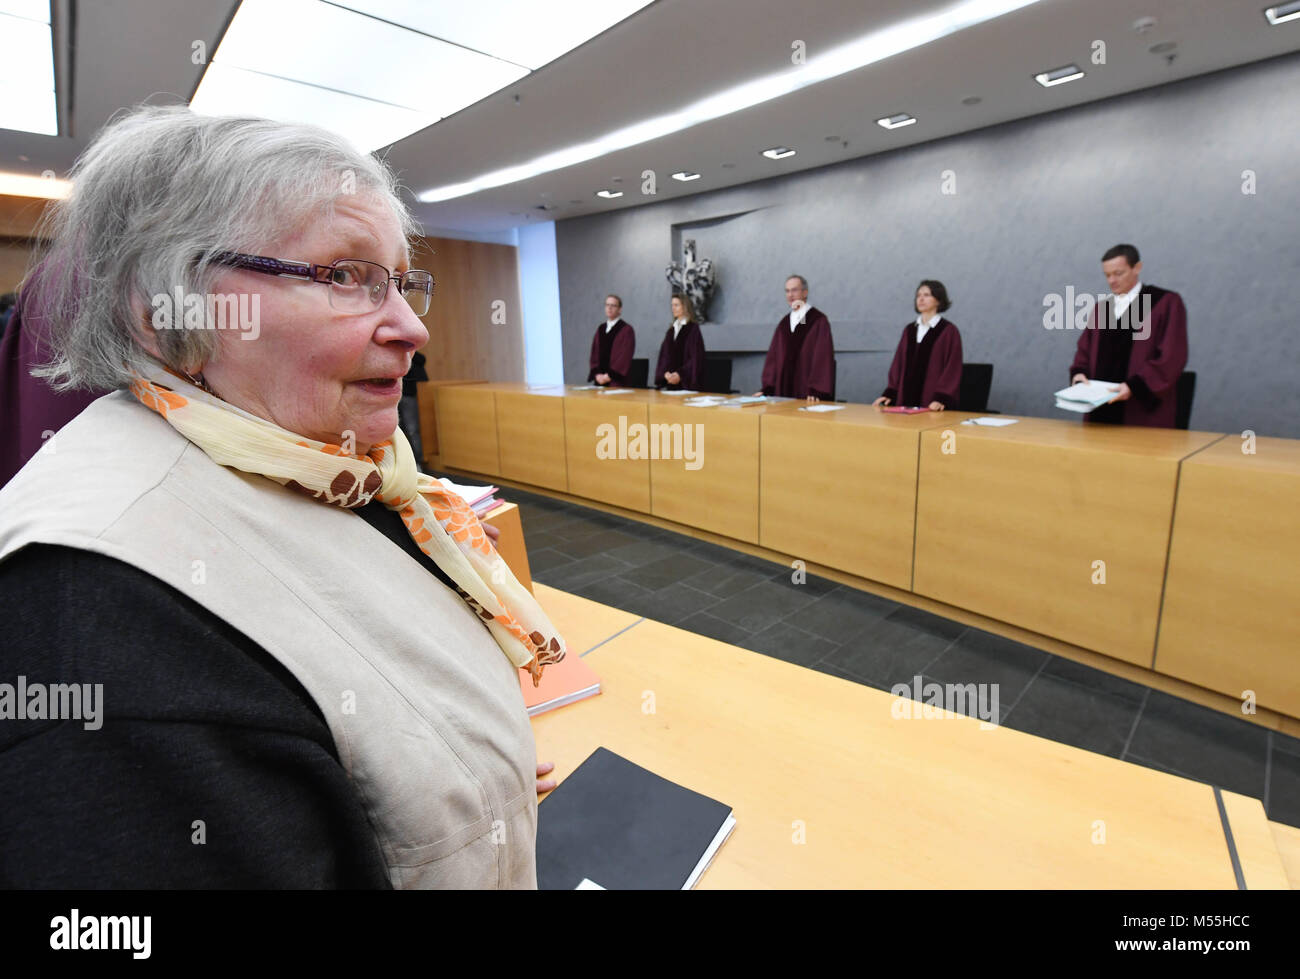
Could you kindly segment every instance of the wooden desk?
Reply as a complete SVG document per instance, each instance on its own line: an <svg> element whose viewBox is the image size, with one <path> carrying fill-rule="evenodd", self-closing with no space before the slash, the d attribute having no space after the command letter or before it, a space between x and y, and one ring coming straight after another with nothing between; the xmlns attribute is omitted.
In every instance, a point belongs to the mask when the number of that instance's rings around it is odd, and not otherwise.
<svg viewBox="0 0 1300 979"><path fill-rule="evenodd" d="M917 500L914 592L1149 668L1153 658L1179 461L1221 437L1213 434L1162 429L1060 423L1024 417L1014 425L998 429L958 425L922 433ZM1093 562L1104 562L1105 584L1093 582L1100 574Z"/></svg>
<svg viewBox="0 0 1300 979"><path fill-rule="evenodd" d="M565 390L563 386L535 387L519 384L493 384L486 387L495 395L500 472L503 477L562 492L568 492L565 433Z"/></svg>
<svg viewBox="0 0 1300 979"><path fill-rule="evenodd" d="M494 546L502 558L518 580L532 592L533 585L522 526L517 505L512 503L501 503L483 518L482 523L491 524L500 530L500 535Z"/></svg>
<svg viewBox="0 0 1300 979"><path fill-rule="evenodd" d="M661 458L650 462L651 508L653 515L751 543L759 542L759 484L760 418L772 408L763 406L693 408L682 405L681 397L659 394L649 402L649 419L653 433L655 426L671 426L666 431L682 433L684 449L686 432L694 433L691 446L697 456L689 469L685 458Z"/></svg>
<svg viewBox="0 0 1300 979"><path fill-rule="evenodd" d="M442 387L485 383L481 380L471 379L438 379L419 383L417 387L417 395L424 462L441 466L435 398L435 389Z"/></svg>
<svg viewBox="0 0 1300 979"><path fill-rule="evenodd" d="M608 638L598 647L589 627L572 649L597 647L584 659L601 677L603 694L532 719L540 759L556 761L555 778L562 780L599 745L733 807L738 825L698 884L702 888L1234 888L1235 880L1212 787L1004 728L981 729L979 721L950 714L930 720L894 718L892 695L646 620L633 623L607 617ZM1287 887L1286 877L1259 800L1223 793L1248 887ZM538 584L537 596L563 635L572 622L581 630L610 610Z"/></svg>
<svg viewBox="0 0 1300 979"><path fill-rule="evenodd" d="M1171 541L1168 573L1155 669L1238 698L1247 690L1254 691L1259 705L1300 717L1300 441L1258 437L1253 455L1243 454L1241 436L1230 435L1183 462Z"/></svg>
<svg viewBox="0 0 1300 979"><path fill-rule="evenodd" d="M625 394L609 395L599 391L578 391L568 388L564 398L565 440L569 493L643 513L650 513L650 475L648 458L601 458L597 450L603 434L613 432L611 441L616 451L630 449L634 426L648 426L648 405L655 392L638 389Z"/></svg>
<svg viewBox="0 0 1300 979"><path fill-rule="evenodd" d="M434 392L441 465L493 476L500 475L495 394L486 384L435 387Z"/></svg>
<svg viewBox="0 0 1300 979"><path fill-rule="evenodd" d="M871 406L852 404L837 412L809 413L788 404L769 409L761 420L761 477L759 493L760 545L903 589L911 588L919 433L935 426L949 427L972 415L955 412L908 415L885 413Z"/></svg>

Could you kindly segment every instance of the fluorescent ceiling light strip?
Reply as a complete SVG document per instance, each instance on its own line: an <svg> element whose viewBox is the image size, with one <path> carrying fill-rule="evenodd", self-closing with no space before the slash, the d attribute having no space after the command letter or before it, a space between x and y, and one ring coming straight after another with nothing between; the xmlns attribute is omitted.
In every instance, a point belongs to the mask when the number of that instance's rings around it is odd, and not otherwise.
<svg viewBox="0 0 1300 979"><path fill-rule="evenodd" d="M1036 3L1041 0L965 0L942 11L879 30L809 60L805 65L742 83L673 112L653 117L587 141L544 154L526 162L494 171L463 182L432 188L417 195L423 203L453 199L568 167L668 135L765 102L880 61Z"/></svg>
<svg viewBox="0 0 1300 979"><path fill-rule="evenodd" d="M71 190L72 185L68 180L9 173L0 173L0 195L52 199L64 199Z"/></svg>
<svg viewBox="0 0 1300 979"><path fill-rule="evenodd" d="M1300 18L1300 2L1292 2L1266 8L1264 12L1267 20L1272 25L1277 25Z"/></svg>

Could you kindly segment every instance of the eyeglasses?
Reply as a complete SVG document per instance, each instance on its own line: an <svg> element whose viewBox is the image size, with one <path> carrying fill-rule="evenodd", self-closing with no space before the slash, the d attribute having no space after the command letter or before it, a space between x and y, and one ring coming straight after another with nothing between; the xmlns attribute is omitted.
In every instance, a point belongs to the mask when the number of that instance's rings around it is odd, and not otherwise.
<svg viewBox="0 0 1300 979"><path fill-rule="evenodd" d="M412 269L398 275L381 265L363 260L343 259L327 265L282 260L240 253L226 252L213 256L212 261L218 264L264 274L297 278L328 285L330 306L342 312L365 313L379 307L384 302L390 282L396 281L400 292L417 316L424 316L428 311L435 283L431 272Z"/></svg>

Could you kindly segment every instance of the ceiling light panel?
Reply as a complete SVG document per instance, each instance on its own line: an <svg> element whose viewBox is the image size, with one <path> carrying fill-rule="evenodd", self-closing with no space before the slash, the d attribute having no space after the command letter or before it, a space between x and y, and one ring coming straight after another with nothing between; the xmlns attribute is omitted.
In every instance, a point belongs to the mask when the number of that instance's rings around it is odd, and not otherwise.
<svg viewBox="0 0 1300 979"><path fill-rule="evenodd" d="M336 0L338 4L533 70L547 64L648 5L652 0L568 0L562 5L531 0L495 0L489 3L431 3L426 0Z"/></svg>
<svg viewBox="0 0 1300 979"><path fill-rule="evenodd" d="M4 68L0 76L0 129L9 129L45 135L58 135L49 3L32 3L25 0L0 0L0 35L4 40Z"/></svg>
<svg viewBox="0 0 1300 979"><path fill-rule="evenodd" d="M526 75L521 67L318 0L244 0L214 55L212 62L259 72L396 105L438 117L447 116Z"/></svg>
<svg viewBox="0 0 1300 979"><path fill-rule="evenodd" d="M199 89L191 103L193 110L206 115L251 115L286 122L316 125L344 135L359 149L368 152L390 144L437 121L435 117L423 115L408 109L227 66L215 62L209 65Z"/></svg>

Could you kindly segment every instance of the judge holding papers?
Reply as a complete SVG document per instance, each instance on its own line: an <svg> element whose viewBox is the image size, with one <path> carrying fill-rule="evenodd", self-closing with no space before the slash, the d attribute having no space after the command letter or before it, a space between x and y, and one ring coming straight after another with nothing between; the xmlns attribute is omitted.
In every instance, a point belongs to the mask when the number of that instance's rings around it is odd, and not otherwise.
<svg viewBox="0 0 1300 979"><path fill-rule="evenodd" d="M1087 421L1174 428L1176 423L1176 386L1187 360L1188 348L1185 305L1178 293L1140 283L1142 265L1136 247L1119 243L1102 256L1102 267L1112 294L1108 299L1094 304L1088 328L1081 332L1070 372L1072 385L1093 380L1112 384L1117 393L1112 400L1087 414Z"/></svg>
<svg viewBox="0 0 1300 979"><path fill-rule="evenodd" d="M617 295L609 294L605 301L605 311L606 321L598 326L593 339L590 357L590 372L587 380L602 386L613 384L619 386L626 384L635 349L635 333L633 327L621 319L622 301Z"/></svg>
<svg viewBox="0 0 1300 979"><path fill-rule="evenodd" d="M806 278L793 274L785 281L785 297L792 310L778 324L773 336L762 373L762 394L817 400L833 398L834 380L834 346L829 322L825 314L807 303L808 289Z"/></svg>
<svg viewBox="0 0 1300 979"><path fill-rule="evenodd" d="M914 304L918 319L905 325L891 365L885 390L874 402L873 406L925 407L933 412L958 407L963 362L962 342L957 327L941 315L952 306L945 288L938 280L923 280L917 287Z"/></svg>
<svg viewBox="0 0 1300 979"><path fill-rule="evenodd" d="M701 389L706 354L701 331L695 320L695 314L688 298L675 294L671 301L673 320L662 342L653 383L656 388L697 391Z"/></svg>

